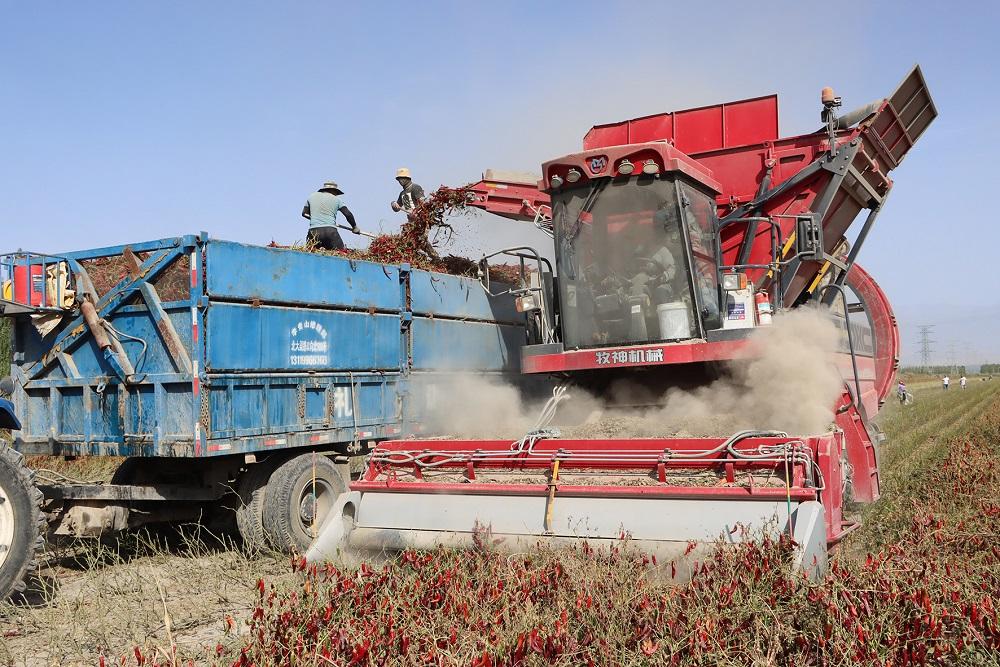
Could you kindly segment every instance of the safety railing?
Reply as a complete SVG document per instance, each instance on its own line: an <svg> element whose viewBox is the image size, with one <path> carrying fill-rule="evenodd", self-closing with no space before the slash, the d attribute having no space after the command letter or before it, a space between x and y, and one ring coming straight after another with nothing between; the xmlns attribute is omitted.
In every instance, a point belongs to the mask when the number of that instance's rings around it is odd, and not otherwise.
<svg viewBox="0 0 1000 667"><path fill-rule="evenodd" d="M20 312L31 312L62 311L72 304L73 296L69 263L63 258L47 254L22 251L0 255L0 301Z"/></svg>

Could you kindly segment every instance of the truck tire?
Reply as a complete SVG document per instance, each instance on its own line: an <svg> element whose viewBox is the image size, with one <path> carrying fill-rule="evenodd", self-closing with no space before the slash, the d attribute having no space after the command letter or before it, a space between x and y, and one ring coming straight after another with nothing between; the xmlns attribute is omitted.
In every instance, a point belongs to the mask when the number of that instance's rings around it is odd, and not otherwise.
<svg viewBox="0 0 1000 667"><path fill-rule="evenodd" d="M237 530L246 548L252 550L260 550L266 548L267 540L263 525L263 505L269 481L273 471L273 466L265 463L258 463L251 466L246 472L241 475L237 484L237 492L238 496L236 514L235 514Z"/></svg>
<svg viewBox="0 0 1000 667"><path fill-rule="evenodd" d="M288 460L274 471L266 487L266 495L263 499L263 528L270 543L275 549L295 553L304 553L309 547L322 523L340 495L347 491L346 483L337 465L327 455L307 453Z"/></svg>
<svg viewBox="0 0 1000 667"><path fill-rule="evenodd" d="M0 599L7 599L10 595L25 591L27 577L37 566L37 559L44 546L46 521L41 509L43 497L34 482L35 473L25 465L21 454L4 445L0 445Z"/></svg>

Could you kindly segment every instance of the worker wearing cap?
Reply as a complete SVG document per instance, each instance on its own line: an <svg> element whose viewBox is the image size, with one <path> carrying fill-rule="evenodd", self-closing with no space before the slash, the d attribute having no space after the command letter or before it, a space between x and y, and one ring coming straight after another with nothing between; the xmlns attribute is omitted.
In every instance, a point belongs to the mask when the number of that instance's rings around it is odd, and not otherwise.
<svg viewBox="0 0 1000 667"><path fill-rule="evenodd" d="M348 209L341 198L342 192L336 182L328 181L316 192L309 196L302 210L302 216L311 222L306 241L317 247L327 250L339 250L345 248L344 243L338 231L337 216L338 212L342 213L350 225L353 232L357 234L360 230L356 223L353 213Z"/></svg>
<svg viewBox="0 0 1000 667"><path fill-rule="evenodd" d="M396 175L396 179L402 189L396 201L391 204L392 210L397 212L404 211L408 213L414 210L416 206L424 197L424 190L417 184L412 181L410 170L404 167L397 170Z"/></svg>

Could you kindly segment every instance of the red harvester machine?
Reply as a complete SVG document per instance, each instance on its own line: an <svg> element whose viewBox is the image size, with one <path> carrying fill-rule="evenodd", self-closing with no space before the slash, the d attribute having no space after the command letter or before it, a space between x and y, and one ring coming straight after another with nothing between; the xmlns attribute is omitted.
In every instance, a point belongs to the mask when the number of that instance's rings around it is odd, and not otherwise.
<svg viewBox="0 0 1000 667"><path fill-rule="evenodd" d="M671 387L696 387L710 381L718 365L747 356L749 334L770 323L771 312L819 303L842 330L843 345L837 361L845 384L829 432L804 436L774 431L748 431L717 438L569 440L543 428L561 394L557 393L536 430L518 441L410 440L382 443L370 456L365 473L342 498L308 555L327 558L341 549L377 549L470 544L481 529L511 546L543 540L615 540L627 535L642 547L669 557L720 539L741 540L762 530L788 531L798 543L801 568L816 576L825 569L827 549L855 526L844 514L847 501L870 502L879 498L878 435L871 421L890 391L898 361L898 329L886 295L855 261L893 185L889 175L938 114L917 66L889 97L842 116L832 89L823 89L822 129L812 134L779 138L775 95L595 126L585 135L583 151L545 162L539 181L490 172L473 188L476 206L512 219L533 222L554 238L555 271L531 248L508 249L523 262L537 258L538 272L524 272L518 307L530 318L532 337L522 349L522 373L552 375L601 395L612 382L628 382L661 394ZM867 212L852 246L844 236L861 211Z"/></svg>

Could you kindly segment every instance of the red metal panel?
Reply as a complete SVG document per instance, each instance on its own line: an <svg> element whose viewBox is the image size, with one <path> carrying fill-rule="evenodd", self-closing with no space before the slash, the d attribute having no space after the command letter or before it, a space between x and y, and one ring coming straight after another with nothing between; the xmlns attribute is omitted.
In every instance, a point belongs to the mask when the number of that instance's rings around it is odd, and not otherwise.
<svg viewBox="0 0 1000 667"><path fill-rule="evenodd" d="M778 137L777 95L762 97L641 117L592 127L584 137L583 146L585 150L653 141L671 141L680 150L686 153L694 153L774 140Z"/></svg>
<svg viewBox="0 0 1000 667"><path fill-rule="evenodd" d="M684 152L689 154L722 148L726 146L725 138L723 105L714 106L678 112L675 115L675 131L674 142L675 146Z"/></svg>
<svg viewBox="0 0 1000 667"><path fill-rule="evenodd" d="M682 498L722 500L727 499L758 500L790 499L796 502L816 499L816 490L804 488L764 487L747 488L743 487L622 486L608 485L569 485L559 484L558 497ZM443 483L425 482L405 482L387 478L380 481L357 481L350 485L351 491L394 493L425 493L458 495L523 496L548 496L548 485Z"/></svg>
<svg viewBox="0 0 1000 667"><path fill-rule="evenodd" d="M879 406L891 392L896 371L898 367L900 344L897 322L887 296L871 276L859 264L854 264L847 276L847 283L864 305L870 321L875 342L874 374L875 378L874 384ZM874 414L870 407L869 414Z"/></svg>
<svg viewBox="0 0 1000 667"><path fill-rule="evenodd" d="M472 198L469 205L513 220L530 221L535 219L537 210L549 215L550 196L539 191L538 187L522 183L514 183L484 179L471 186Z"/></svg>
<svg viewBox="0 0 1000 667"><path fill-rule="evenodd" d="M629 127L628 123L617 123L613 124L592 127L587 133L584 138L583 144L584 150L588 150L620 145L624 145L629 143Z"/></svg>
<svg viewBox="0 0 1000 667"><path fill-rule="evenodd" d="M734 102L724 105L725 146L729 147L760 143L778 139L778 118L777 95L763 97Z"/></svg>
<svg viewBox="0 0 1000 667"><path fill-rule="evenodd" d="M697 342L576 350L553 354L525 355L522 359L522 373L546 373L575 370L627 367L639 367L656 365L728 360L746 355L747 340L717 342Z"/></svg>
<svg viewBox="0 0 1000 667"><path fill-rule="evenodd" d="M838 404L838 410L835 416L836 424L844 431L845 447L848 461L852 469L852 480L853 500L861 502L872 502L880 498L880 478L877 462L875 448L868 433L866 424L857 408L853 403L849 394L845 392Z"/></svg>
<svg viewBox="0 0 1000 667"><path fill-rule="evenodd" d="M700 451L714 448L727 440L722 437L674 437L668 438L612 439L574 439L548 438L540 441L533 447L534 452L555 453L561 450L569 450L600 453L623 450L658 453L668 450L681 452L690 451ZM511 452L510 440L448 439L406 439L381 442L378 447L380 451L396 451L431 450L439 452L473 452L479 450L487 452ZM786 442L791 438L771 437L755 437L739 440L739 449L753 449L762 445L774 445ZM812 436L808 440L823 436Z"/></svg>
<svg viewBox="0 0 1000 667"><path fill-rule="evenodd" d="M826 483L821 493L821 502L824 507L827 526L827 539L831 542L838 540L844 535L843 496L841 453L843 448L843 435L839 433L834 437L829 437L817 442L816 455L816 462Z"/></svg>
<svg viewBox="0 0 1000 667"><path fill-rule="evenodd" d="M674 116L670 114L660 114L630 121L626 123L628 143L643 143L652 141L669 140L675 136L674 125Z"/></svg>
<svg viewBox="0 0 1000 667"><path fill-rule="evenodd" d="M628 159L637 165L647 159L651 159L658 164L661 170L669 172L679 172L696 181L715 193L721 192L720 185L712 176L705 166L681 151L663 142L651 142L628 145L614 146L572 154L543 163L543 183L548 183L554 175L565 180L570 167L579 170L583 179L598 178L619 175L617 170L621 160Z"/></svg>

